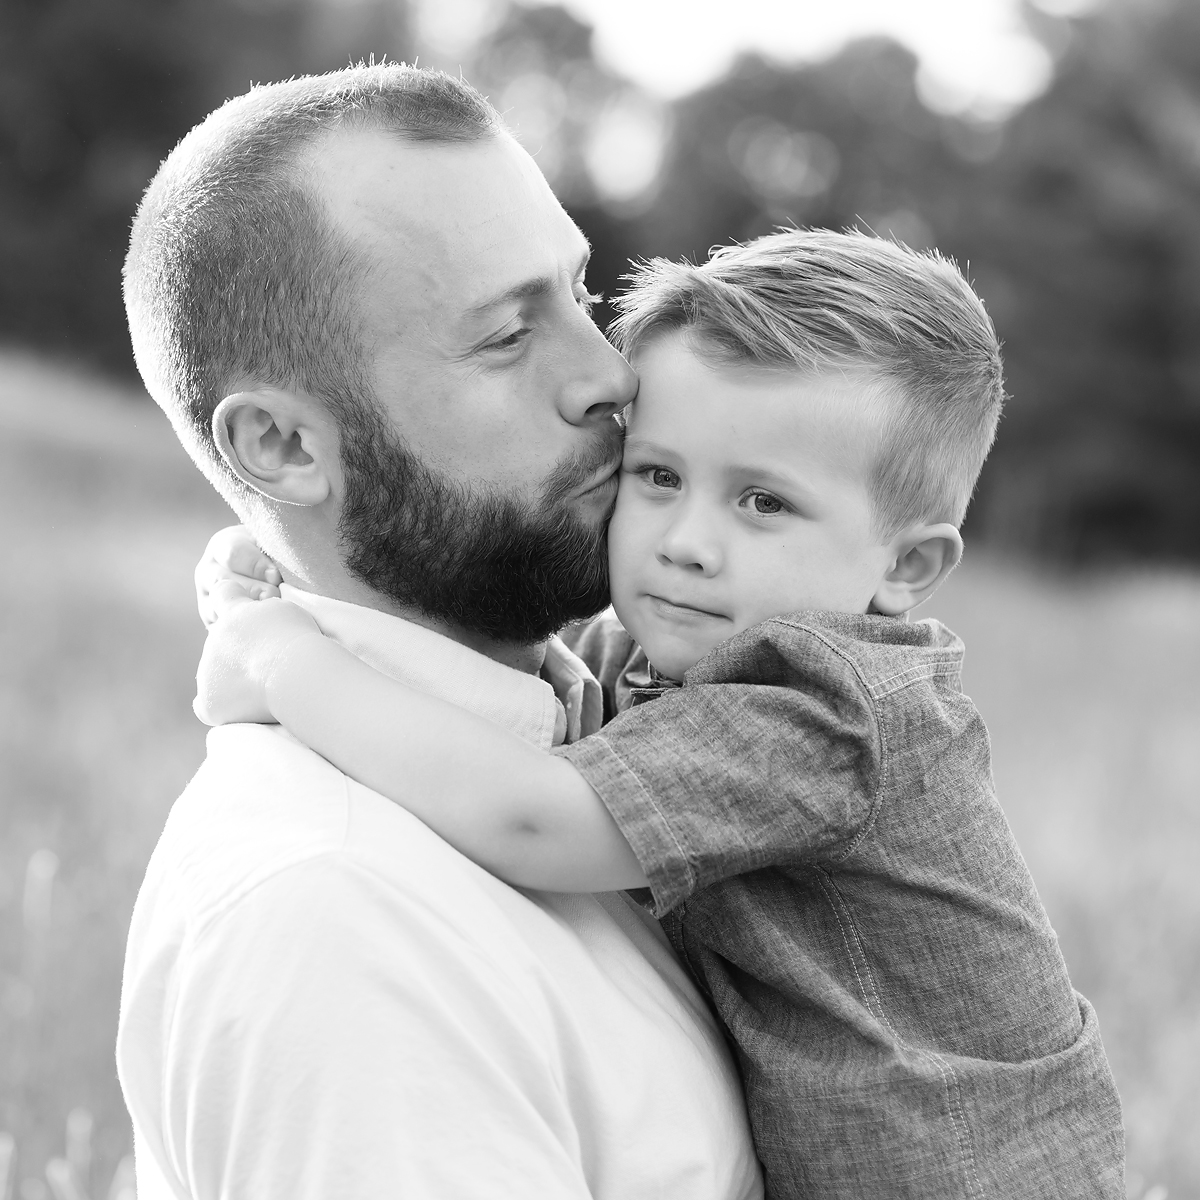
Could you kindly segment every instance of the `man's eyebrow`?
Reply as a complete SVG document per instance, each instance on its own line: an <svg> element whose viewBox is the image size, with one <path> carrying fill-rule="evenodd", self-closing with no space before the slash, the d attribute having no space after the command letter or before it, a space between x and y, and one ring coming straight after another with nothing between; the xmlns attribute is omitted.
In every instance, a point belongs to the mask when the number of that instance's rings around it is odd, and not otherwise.
<svg viewBox="0 0 1200 1200"><path fill-rule="evenodd" d="M495 307L518 300L524 300L543 297L550 294L556 284L556 279L549 276L539 276L518 283L502 292L490 297L468 309L465 314L468 318L482 315L487 311ZM580 256L578 266L575 272L575 278L583 274L590 260L592 250L589 242Z"/></svg>

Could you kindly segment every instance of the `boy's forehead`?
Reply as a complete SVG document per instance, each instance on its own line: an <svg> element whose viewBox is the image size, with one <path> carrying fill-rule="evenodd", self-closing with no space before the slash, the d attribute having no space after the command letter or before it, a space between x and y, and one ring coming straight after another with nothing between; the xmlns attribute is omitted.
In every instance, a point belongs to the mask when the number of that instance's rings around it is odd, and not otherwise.
<svg viewBox="0 0 1200 1200"><path fill-rule="evenodd" d="M770 440L787 439L788 433L811 434L816 426L836 438L838 429L848 439L877 444L889 409L896 402L895 385L868 363L850 363L815 369L770 365L748 360L731 360L719 347L705 348L702 334L694 329L674 329L646 341L630 358L642 382L629 419L631 434L640 426L662 426L708 433L759 433ZM694 419L703 413L708 417L706 430Z"/></svg>

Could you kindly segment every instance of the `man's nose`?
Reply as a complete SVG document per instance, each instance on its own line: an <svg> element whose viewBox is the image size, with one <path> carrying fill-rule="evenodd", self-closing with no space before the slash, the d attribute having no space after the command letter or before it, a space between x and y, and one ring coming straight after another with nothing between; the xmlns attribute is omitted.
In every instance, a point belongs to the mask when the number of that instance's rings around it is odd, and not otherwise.
<svg viewBox="0 0 1200 1200"><path fill-rule="evenodd" d="M707 577L716 574L722 566L723 554L714 522L701 505L685 502L676 505L671 521L663 531L657 551L657 556L661 564L675 566Z"/></svg>
<svg viewBox="0 0 1200 1200"><path fill-rule="evenodd" d="M559 397L559 408L565 420L576 425L595 424L611 417L631 402L637 394L638 382L635 372L589 317L583 316L586 327L581 326L580 338L570 361Z"/></svg>

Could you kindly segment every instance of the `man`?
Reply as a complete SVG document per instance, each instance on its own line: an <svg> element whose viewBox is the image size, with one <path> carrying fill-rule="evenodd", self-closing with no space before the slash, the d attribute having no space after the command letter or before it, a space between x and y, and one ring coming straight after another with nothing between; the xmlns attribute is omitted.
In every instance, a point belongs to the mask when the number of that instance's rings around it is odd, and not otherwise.
<svg viewBox="0 0 1200 1200"><path fill-rule="evenodd" d="M363 659L502 723L545 748L596 727L601 703L594 679L551 633L605 603L603 536L620 448L613 416L634 396L635 378L587 316L586 242L488 104L459 80L389 65L263 87L226 105L181 142L150 186L135 224L126 271L126 299L138 368L194 458L283 570L286 593ZM139 1197L240 1197L737 1198L762 1194L735 1072L707 1009L653 927L625 900L516 892L473 865L412 818L271 727L232 726L212 731L205 763L172 812L140 893L130 932L116 1057L135 1129Z"/></svg>

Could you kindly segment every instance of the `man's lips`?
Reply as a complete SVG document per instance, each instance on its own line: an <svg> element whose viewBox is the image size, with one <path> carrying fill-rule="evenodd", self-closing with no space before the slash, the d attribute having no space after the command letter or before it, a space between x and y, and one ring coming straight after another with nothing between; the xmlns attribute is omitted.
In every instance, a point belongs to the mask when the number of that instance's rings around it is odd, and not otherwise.
<svg viewBox="0 0 1200 1200"><path fill-rule="evenodd" d="M687 620L729 620L724 614L650 593L646 593L647 598L658 613L669 618Z"/></svg>
<svg viewBox="0 0 1200 1200"><path fill-rule="evenodd" d="M616 488L615 475L621 465L623 440L618 434L596 438L586 447L560 462L544 483L542 491L544 505L551 509L563 503L570 503L606 487L609 492L607 499L611 500Z"/></svg>
<svg viewBox="0 0 1200 1200"><path fill-rule="evenodd" d="M608 464L588 477L584 482L576 487L570 494L570 499L578 499L609 484L616 485L616 477L622 460L618 457L614 462Z"/></svg>

